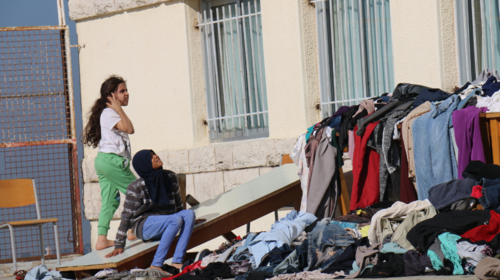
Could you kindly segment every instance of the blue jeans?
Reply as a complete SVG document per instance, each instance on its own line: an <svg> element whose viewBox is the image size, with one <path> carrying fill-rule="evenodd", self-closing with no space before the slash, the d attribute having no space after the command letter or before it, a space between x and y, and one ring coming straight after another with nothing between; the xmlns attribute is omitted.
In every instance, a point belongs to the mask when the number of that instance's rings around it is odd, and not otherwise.
<svg viewBox="0 0 500 280"><path fill-rule="evenodd" d="M173 261L175 263L182 263L193 229L195 222L195 214L190 208L171 215L154 215L147 217L147 218L143 226L143 238L146 242L150 240L155 241L161 240L153 261L152 266L161 267L165 260L170 247L177 233L181 230L175 251Z"/></svg>
<svg viewBox="0 0 500 280"><path fill-rule="evenodd" d="M449 133L449 121L453 112L458 106L460 99L457 95L452 95L439 104L432 103L430 112L424 114L414 120L412 127L414 150L415 167L418 199L423 200L428 199L428 192L430 188L436 185L450 181L458 178L457 169L457 162L455 158L454 147Z"/></svg>
<svg viewBox="0 0 500 280"><path fill-rule="evenodd" d="M342 227L336 224L331 224L330 219L326 218L317 223L317 224L313 231L308 234L309 246L307 260L308 258L308 272L319 268L323 269L327 267L337 259L344 250L343 247L346 247L354 242L353 237L346 232Z"/></svg>
<svg viewBox="0 0 500 280"><path fill-rule="evenodd" d="M500 208L500 203L499 199L500 195L500 178L492 180L484 178L480 180L480 184L483 188L482 187L482 192L483 196L478 199L481 204L484 208L488 210L495 210Z"/></svg>

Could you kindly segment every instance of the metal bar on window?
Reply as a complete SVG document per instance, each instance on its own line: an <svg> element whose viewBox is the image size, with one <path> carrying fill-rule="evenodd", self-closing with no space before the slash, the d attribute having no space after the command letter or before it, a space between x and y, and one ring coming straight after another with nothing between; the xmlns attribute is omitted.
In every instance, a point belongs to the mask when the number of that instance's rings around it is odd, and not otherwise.
<svg viewBox="0 0 500 280"><path fill-rule="evenodd" d="M368 25L367 23L368 48L369 52L368 53L369 69L370 77L370 91L372 96L376 91L375 89L374 78L374 74L373 76L374 70L373 59L372 55L373 55L372 51L371 30L371 19L370 4L371 0L367 0L367 19Z"/></svg>
<svg viewBox="0 0 500 280"><path fill-rule="evenodd" d="M209 45L207 35L206 25L200 27L201 31L202 42L202 52L206 60L209 60ZM212 123L214 127L214 131L217 131L216 123L214 122L212 118L216 111L213 98L212 97L210 100L212 107L211 115L209 110L207 110L208 112L208 119L209 132L211 129L210 124ZM208 92L213 93L212 89L213 89L212 83L213 77L212 79L211 63L207 63L210 64L206 66L207 70L205 76L206 74L206 81L210 85L206 88ZM203 14L199 14L199 19L201 15L202 22L206 22L206 11L203 16ZM207 95L213 97L213 94L211 94ZM208 103L207 105L207 109L208 109Z"/></svg>
<svg viewBox="0 0 500 280"><path fill-rule="evenodd" d="M383 32L384 52L384 57L385 73L386 89L389 89L389 83L388 66L387 41L386 23L385 8L385 0L382 0L382 13L383 21L382 19L383 27ZM382 93L383 91L379 92Z"/></svg>
<svg viewBox="0 0 500 280"><path fill-rule="evenodd" d="M217 101L216 108L219 114L218 114L220 117L221 113L220 90L219 85L219 81L217 67L217 59L215 41L215 33L214 24L210 24L212 31L211 29L212 38L210 41L212 45L212 50L213 54L212 59L212 63L208 67L212 67L215 74L215 79L214 84L216 85L212 88L216 90L215 93ZM221 130L223 126L223 125L222 121L219 121L219 129ZM211 14L210 19L211 23L213 21L213 17ZM205 13L205 18L206 16L206 11L204 11ZM213 101L215 102L215 98Z"/></svg>
<svg viewBox="0 0 500 280"><path fill-rule="evenodd" d="M480 1L479 0L480 4L481 24L482 39L483 61L483 67L488 69L487 64L486 45L485 27L484 23L485 21L484 17L485 18L483 11L484 11L483 1L481 0Z"/></svg>
<svg viewBox="0 0 500 280"><path fill-rule="evenodd" d="M359 99L358 83L358 66L357 59L356 38L355 34L356 32L356 28L354 12L354 0L350 0L351 6L351 11L352 31L351 33L352 37L353 54L354 62L354 80L355 86L354 85L355 92L356 90L355 94Z"/></svg>
<svg viewBox="0 0 500 280"><path fill-rule="evenodd" d="M334 9L333 2L332 0L329 0L330 20L330 25L331 45L331 52L332 62L333 92L333 99L336 100L337 98L336 93L337 95L336 76L336 65L335 52L334 35L335 35L333 23L334 19L334 15L333 10ZM325 43L325 49L328 49L328 40L326 40ZM325 33L327 29L325 24Z"/></svg>
<svg viewBox="0 0 500 280"><path fill-rule="evenodd" d="M323 44L324 42L323 48L325 57L324 58L326 63L324 69L325 67L325 73L326 79L325 77L326 87L326 96L330 96L331 92L330 77L329 66L328 68L329 60L327 43L328 41L327 33L326 16L326 8L325 1L320 1L320 2L322 6L322 11L323 33ZM332 116L331 106L327 106L328 116Z"/></svg>
<svg viewBox="0 0 500 280"><path fill-rule="evenodd" d="M238 56L240 60L240 71L242 88L241 93L242 99L242 103L243 111L245 115L244 119L245 127L248 127L248 121L246 116L247 114L245 89L246 87L246 82L243 71L244 71L243 54L243 50L241 42L240 30L240 19L237 19L236 24L237 22L237 27L236 29L237 31L238 47L240 51ZM237 15L241 15L239 5L235 3L236 11ZM242 19L241 19L242 22L244 20Z"/></svg>
<svg viewBox="0 0 500 280"><path fill-rule="evenodd" d="M377 64L377 78L380 82L382 79L380 76L382 72L381 66L382 64L383 63L379 62L379 59L381 55L379 55L379 47L376 41L375 42L375 46L376 56L375 56ZM376 38L379 38L378 25L377 27L378 21L378 15L376 6L377 2L377 0L374 0L374 5L375 25L375 33ZM378 92L382 92L381 87L382 83L378 82L379 87L377 88ZM374 93L374 95L377 95L379 93Z"/></svg>
<svg viewBox="0 0 500 280"><path fill-rule="evenodd" d="M233 104L234 104L233 99L233 90L231 84L230 68L228 54L227 40L226 35L225 35L227 31L226 24L227 20L223 22L224 37L223 39L225 48L224 55L225 55L226 67L227 73L228 75L227 79L228 83L227 85L229 89L228 90L229 99L231 103L230 102L231 115L233 115L232 122L232 128L234 131L235 127L234 111ZM224 20L225 18L225 10L223 6L222 11ZM226 100L225 99L226 107L226 114L228 113ZM221 36L220 32L219 39Z"/></svg>
<svg viewBox="0 0 500 280"><path fill-rule="evenodd" d="M233 28L232 9L232 5L229 5L229 12L230 24L231 52L232 56L233 66L235 81L236 85L234 87L234 91L237 97L239 91L237 90L238 84L237 75L238 77L236 66L236 61L234 47L235 44L233 34ZM241 109L237 98L236 99L236 105L237 113L239 114L241 113ZM241 125L241 120L238 116L238 121L239 129L244 129ZM237 4L236 6L235 4L235 12L236 10ZM244 92L243 88L242 90L242 94Z"/></svg>
<svg viewBox="0 0 500 280"><path fill-rule="evenodd" d="M221 42L221 39L222 35L220 29L220 25L221 21L218 21L217 25L219 49L219 60L216 60L215 67L218 68L217 66L220 60L220 69L221 73L219 73L220 78L221 76L222 84L222 94L224 97L223 102L219 101L220 107L224 106L224 114L225 116L228 112L227 104L226 99L226 95L228 91L226 90L225 71L224 71L226 67L224 65L227 60L225 59L225 55L227 52L227 47L224 52L224 56L223 57L222 50L223 46ZM219 10L218 6L215 10L216 16L218 20L220 18L219 14ZM228 128L228 122L226 120L225 124L227 130ZM217 82L219 83L219 79ZM220 95L219 93L218 98ZM215 35L214 38L215 40ZM221 115L223 114L218 114Z"/></svg>
<svg viewBox="0 0 500 280"><path fill-rule="evenodd" d="M465 46L465 53L466 57L465 58L465 62L467 73L467 80L471 81L471 74L469 62L470 58L470 51L469 38L468 33L469 35L468 28L468 17L467 6L467 1L462 1L463 14L462 16L464 17L463 22Z"/></svg>
<svg viewBox="0 0 500 280"><path fill-rule="evenodd" d="M352 98L353 94L351 89L352 87L351 78L352 74L350 70L350 66L351 62L349 50L350 45L350 38L348 30L348 18L347 5L348 4L344 3L344 18L346 22L344 25L345 32L346 38L345 37L346 45L346 55L347 73L349 94L349 98Z"/></svg>
<svg viewBox="0 0 500 280"><path fill-rule="evenodd" d="M474 74L479 74L478 59L477 43L476 32L476 23L475 10L476 12L475 5L475 0L471 0L472 16L472 21L473 37L474 59L473 57L474 61L475 69L476 73ZM472 81L472 77L470 80Z"/></svg>
<svg viewBox="0 0 500 280"><path fill-rule="evenodd" d="M344 46L342 40L340 40L341 36L343 33L340 23L340 6L338 0L336 0L336 4L337 10L336 8L337 14L337 25L339 28L337 29L339 33L338 36L339 40L338 44L340 49L340 57L339 55L341 67L346 65L348 63L347 62L343 54ZM342 90L341 94L342 96L342 100L348 99L346 96L347 92L346 88L349 88L349 86L346 86L346 79L344 71L341 71L341 86ZM334 50L334 44L332 47L332 53Z"/></svg>
<svg viewBox="0 0 500 280"><path fill-rule="evenodd" d="M262 59L263 55L261 49L261 45L259 33L259 21L258 16L256 13L254 17L255 18L257 33L258 54L260 81L261 81L259 89L261 94L261 108L263 112L265 110L264 101L264 90L263 84L264 80L263 76ZM265 126L267 126L267 118L266 114L263 114L263 121ZM255 12L257 12L257 1L255 0L254 1Z"/></svg>
<svg viewBox="0 0 500 280"><path fill-rule="evenodd" d="M361 0L358 0L358 14L360 30L361 50L361 58L362 64L361 62L362 69L362 73L363 93L363 97L366 98L367 96L367 87L365 65L366 61L365 54L365 47L364 30L364 26L363 15L362 10L363 8Z"/></svg>
<svg viewBox="0 0 500 280"><path fill-rule="evenodd" d="M493 27L494 17L492 7L492 0L487 1L489 2L490 20L490 33L493 34ZM495 49L494 47L495 43L493 39L493 38L490 39L491 43L491 47L492 61L492 67L490 67L494 70L496 65L495 60Z"/></svg>
<svg viewBox="0 0 500 280"><path fill-rule="evenodd" d="M246 30L245 20L246 19L242 18L243 29L244 47L245 55L246 59L245 61L247 73L246 78L247 76L247 83L248 95L250 98L250 76L248 52L247 45L248 45L247 41ZM253 109L252 101L248 100L249 105L250 109L251 112L255 112ZM243 3L241 3L241 8L243 16L245 13L245 8ZM251 127L254 127L254 122L252 117L250 117L250 123Z"/></svg>
<svg viewBox="0 0 500 280"><path fill-rule="evenodd" d="M260 102L258 101L257 84L256 79L257 79L255 71L256 71L255 60L254 44L253 37L253 30L252 26L251 17L249 18L250 38L250 39L252 55L252 63L253 69L252 74L254 78L254 93L256 105L256 109L259 111L263 111L263 108L259 108ZM248 12L251 13L251 9L250 2L251 1L247 2L248 6ZM260 118L261 117L257 116L257 123L260 128Z"/></svg>

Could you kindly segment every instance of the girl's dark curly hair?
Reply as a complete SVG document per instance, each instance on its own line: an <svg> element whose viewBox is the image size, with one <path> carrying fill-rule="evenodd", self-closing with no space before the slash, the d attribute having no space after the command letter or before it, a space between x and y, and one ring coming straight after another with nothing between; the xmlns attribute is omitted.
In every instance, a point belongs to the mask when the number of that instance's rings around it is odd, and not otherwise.
<svg viewBox="0 0 500 280"><path fill-rule="evenodd" d="M101 135L100 116L103 110L107 107L108 97L111 96L111 93L116 91L120 83L127 83L122 77L112 75L102 83L100 93L100 98L95 101L95 103L89 113L90 115L88 122L83 132L82 137L82 141L84 145L92 146L93 148L97 147L101 139Z"/></svg>

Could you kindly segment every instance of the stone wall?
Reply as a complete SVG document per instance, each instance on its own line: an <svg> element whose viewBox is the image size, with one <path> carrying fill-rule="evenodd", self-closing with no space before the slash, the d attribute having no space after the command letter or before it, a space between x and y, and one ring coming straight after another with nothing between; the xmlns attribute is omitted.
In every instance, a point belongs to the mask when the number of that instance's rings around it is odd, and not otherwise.
<svg viewBox="0 0 500 280"><path fill-rule="evenodd" d="M164 168L180 174L186 174L186 185L187 193L192 195L200 202L210 199L239 185L257 177L271 170L280 164L281 155L290 153L296 141L293 137L286 139L262 139L214 144L202 147L175 151L155 151L160 157L164 163ZM88 220L97 220L101 206L100 189L97 176L94 167L94 158L85 158L82 163L84 186L84 207L85 215ZM119 219L122 207L121 205L114 217ZM122 200L125 200L122 193Z"/></svg>

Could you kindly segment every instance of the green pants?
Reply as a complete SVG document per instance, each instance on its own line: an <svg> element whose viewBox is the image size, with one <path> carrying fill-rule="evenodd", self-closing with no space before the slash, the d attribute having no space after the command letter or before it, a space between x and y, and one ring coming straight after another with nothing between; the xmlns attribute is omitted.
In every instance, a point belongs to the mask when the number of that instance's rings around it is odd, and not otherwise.
<svg viewBox="0 0 500 280"><path fill-rule="evenodd" d="M105 153L99 152L95 160L95 167L98 177L101 190L102 205L101 208L98 223L98 235L107 235L112 217L119 206L120 200L119 191L125 194L128 185L136 179L135 175L130 171L130 160L125 167L124 164L127 159L112 153Z"/></svg>

